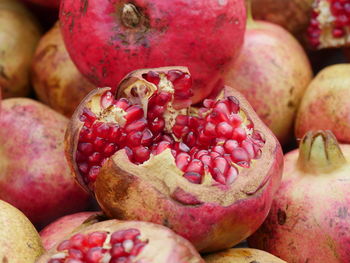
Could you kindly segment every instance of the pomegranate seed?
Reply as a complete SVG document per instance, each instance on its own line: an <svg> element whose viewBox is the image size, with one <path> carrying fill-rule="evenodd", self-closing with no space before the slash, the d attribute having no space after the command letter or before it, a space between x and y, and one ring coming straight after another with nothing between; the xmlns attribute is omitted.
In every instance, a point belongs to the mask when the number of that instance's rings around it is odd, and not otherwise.
<svg viewBox="0 0 350 263"><path fill-rule="evenodd" d="M109 129L109 133L105 138L113 142L117 142L118 139L121 133L121 130L119 126L111 126Z"/></svg>
<svg viewBox="0 0 350 263"><path fill-rule="evenodd" d="M131 147L135 147L141 145L142 134L143 136L142 132L138 131L133 131L127 135L126 141L127 145Z"/></svg>
<svg viewBox="0 0 350 263"><path fill-rule="evenodd" d="M104 252L105 252L103 248L99 247L95 247L91 248L87 251L85 259L86 261L86 263L98 263L103 256Z"/></svg>
<svg viewBox="0 0 350 263"><path fill-rule="evenodd" d="M105 92L101 97L101 105L103 108L107 108L114 103L114 98L113 94L109 91Z"/></svg>
<svg viewBox="0 0 350 263"><path fill-rule="evenodd" d="M176 121L175 123L180 126L184 126L188 125L189 117L185 115L179 115L176 117Z"/></svg>
<svg viewBox="0 0 350 263"><path fill-rule="evenodd" d="M250 142L246 140L244 140L241 144L242 148L246 150L245 151L248 153L249 159L251 159L255 157L255 151L253 147L253 144Z"/></svg>
<svg viewBox="0 0 350 263"><path fill-rule="evenodd" d="M83 249L85 241L85 236L82 234L79 233L74 235L69 239L71 247L71 248L82 249Z"/></svg>
<svg viewBox="0 0 350 263"><path fill-rule="evenodd" d="M155 154L156 155L157 155L161 153L168 148L170 148L170 143L165 141L163 141L159 143L156 149Z"/></svg>
<svg viewBox="0 0 350 263"><path fill-rule="evenodd" d="M136 244L130 252L130 255L135 256L139 254L146 244L142 243L137 243L139 244Z"/></svg>
<svg viewBox="0 0 350 263"><path fill-rule="evenodd" d="M232 136L233 139L239 142L244 141L242 140L246 139L247 135L244 129L240 127L237 127L239 128L234 129Z"/></svg>
<svg viewBox="0 0 350 263"><path fill-rule="evenodd" d="M174 143L174 142L173 138L168 135L163 135L162 137L162 141L166 141L170 143L170 144Z"/></svg>
<svg viewBox="0 0 350 263"><path fill-rule="evenodd" d="M85 162L87 160L87 156L85 155L79 151L77 151L76 154L76 162L79 163Z"/></svg>
<svg viewBox="0 0 350 263"><path fill-rule="evenodd" d="M206 150L201 150L197 152L194 157L197 159L198 159L202 156L204 155L208 155L210 153Z"/></svg>
<svg viewBox="0 0 350 263"><path fill-rule="evenodd" d="M227 161L226 162L225 158L221 157L218 157L213 160L213 168L216 169L214 168L219 169L217 170L221 172L220 173L224 175L227 171L229 167L229 165Z"/></svg>
<svg viewBox="0 0 350 263"><path fill-rule="evenodd" d="M220 113L226 116L229 116L230 114L231 113L229 108L227 104L223 101L219 101L219 103L218 101L214 107L214 109L215 111Z"/></svg>
<svg viewBox="0 0 350 263"><path fill-rule="evenodd" d="M78 145L78 149L81 153L85 155L89 155L92 154L93 150L93 145L90 143L79 143Z"/></svg>
<svg viewBox="0 0 350 263"><path fill-rule="evenodd" d="M204 172L204 167L203 163L199 160L197 159L193 159L189 164L186 169L185 171L188 172L192 172L200 174L203 174Z"/></svg>
<svg viewBox="0 0 350 263"><path fill-rule="evenodd" d="M68 252L69 257L75 259L83 259L84 257L83 253L79 250L75 249L69 249Z"/></svg>
<svg viewBox="0 0 350 263"><path fill-rule="evenodd" d="M154 133L152 134L157 134L161 132L161 130L162 132L165 126L165 121L161 118L155 118L151 124L150 125L150 130Z"/></svg>
<svg viewBox="0 0 350 263"><path fill-rule="evenodd" d="M145 146L149 146L152 142L153 136L152 132L148 129L145 129L142 134L141 143L141 145Z"/></svg>
<svg viewBox="0 0 350 263"><path fill-rule="evenodd" d="M192 129L198 130L202 127L200 126L203 126L203 121L198 118L194 117L189 117L188 126Z"/></svg>
<svg viewBox="0 0 350 263"><path fill-rule="evenodd" d="M204 128L204 134L207 136L213 137L216 136L216 125L213 123L210 122L206 123L206 124Z"/></svg>
<svg viewBox="0 0 350 263"><path fill-rule="evenodd" d="M108 157L114 154L117 150L118 149L116 144L112 143L108 143L110 144L107 144L103 150L103 154L104 153L106 157Z"/></svg>
<svg viewBox="0 0 350 263"><path fill-rule="evenodd" d="M96 123L93 127L96 132L96 135L103 138L107 137L109 133L109 126L105 123L97 122L99 123Z"/></svg>
<svg viewBox="0 0 350 263"><path fill-rule="evenodd" d="M344 8L344 10L349 16L350 12L350 3L345 3Z"/></svg>
<svg viewBox="0 0 350 263"><path fill-rule="evenodd" d="M250 166L250 160L249 155L245 149L240 147L237 148L232 151L231 156L231 160L235 163L245 168L249 168Z"/></svg>
<svg viewBox="0 0 350 263"><path fill-rule="evenodd" d="M124 149L130 161L133 162L133 152L129 147L125 147Z"/></svg>
<svg viewBox="0 0 350 263"><path fill-rule="evenodd" d="M92 166L89 171L88 176L88 177L90 181L95 181L99 172L101 167L99 166Z"/></svg>
<svg viewBox="0 0 350 263"><path fill-rule="evenodd" d="M228 185L232 184L235 179L236 179L238 175L238 171L236 167L232 166L231 166L228 171L226 175L226 184Z"/></svg>
<svg viewBox="0 0 350 263"><path fill-rule="evenodd" d="M129 254L124 251L124 248L121 243L117 243L113 245L111 250L110 253L112 257L112 258L116 258L124 256L126 256Z"/></svg>
<svg viewBox="0 0 350 263"><path fill-rule="evenodd" d="M213 151L220 154L221 155L223 155L225 152L224 147L220 146L215 146L212 148L212 152Z"/></svg>
<svg viewBox="0 0 350 263"><path fill-rule="evenodd" d="M239 146L238 142L235 140L227 140L224 145L224 149L226 153L230 153L236 148Z"/></svg>
<svg viewBox="0 0 350 263"><path fill-rule="evenodd" d="M203 156L199 157L199 161L200 159L204 165L204 167L211 167L212 165L212 157L209 155L201 155Z"/></svg>
<svg viewBox="0 0 350 263"><path fill-rule="evenodd" d="M152 84L158 85L160 81L160 78L158 73L153 71L150 71L150 72L143 74L142 77L149 82L154 83Z"/></svg>
<svg viewBox="0 0 350 263"><path fill-rule="evenodd" d="M79 141L82 142L91 142L95 139L95 135L92 130L93 129L88 128L84 126L81 130L80 135Z"/></svg>
<svg viewBox="0 0 350 263"><path fill-rule="evenodd" d="M58 245L57 250L57 251L61 251L69 249L71 246L70 242L69 240L65 240L63 241Z"/></svg>
<svg viewBox="0 0 350 263"><path fill-rule="evenodd" d="M216 127L216 132L219 137L231 138L230 137L232 136L233 128L229 123L225 122L220 122Z"/></svg>
<svg viewBox="0 0 350 263"><path fill-rule="evenodd" d="M163 92L163 91L159 93L156 97L156 99L155 103L160 106L163 106L167 104L171 99L171 94L167 92Z"/></svg>
<svg viewBox="0 0 350 263"><path fill-rule="evenodd" d="M336 16L342 13L343 11L343 7L341 3L337 1L333 1L331 5L331 10L332 14Z"/></svg>
<svg viewBox="0 0 350 263"><path fill-rule="evenodd" d="M162 115L163 115L165 111L165 107L163 106L156 105L152 105L150 109L149 110L147 115L148 119L154 119L158 117L162 117Z"/></svg>
<svg viewBox="0 0 350 263"><path fill-rule="evenodd" d="M199 135L197 140L197 144L203 146L209 146L212 142L212 138L205 135L203 131L201 131Z"/></svg>
<svg viewBox="0 0 350 263"><path fill-rule="evenodd" d="M341 38L345 36L345 32L343 28L334 28L332 31L332 33L333 37L337 38Z"/></svg>
<svg viewBox="0 0 350 263"><path fill-rule="evenodd" d="M92 126L96 119L96 115L89 109L84 107L83 112L79 119L81 119L79 120L85 123L83 124L87 127L91 127Z"/></svg>
<svg viewBox="0 0 350 263"><path fill-rule="evenodd" d="M242 123L242 121L241 117L237 114L233 114L229 116L229 120L231 124L231 126L235 128L239 127Z"/></svg>
<svg viewBox="0 0 350 263"><path fill-rule="evenodd" d="M348 25L349 25L349 18L345 15L339 15L341 16L337 16L336 19L334 23L336 27L344 27Z"/></svg>
<svg viewBox="0 0 350 263"><path fill-rule="evenodd" d="M130 108L130 103L126 98L123 98L119 99L116 103L115 101L115 106L118 108L122 108L120 109L126 110L129 106Z"/></svg>
<svg viewBox="0 0 350 263"><path fill-rule="evenodd" d="M239 101L236 97L232 96L228 96L230 97L227 97L227 99L229 103L230 108L230 112L234 113L238 113L238 112L240 109L240 105Z"/></svg>
<svg viewBox="0 0 350 263"><path fill-rule="evenodd" d="M187 126L174 125L172 129L172 130L174 134L177 138L181 138L186 135L189 131L189 127Z"/></svg>
<svg viewBox="0 0 350 263"><path fill-rule="evenodd" d="M94 152L93 154L88 157L89 163L92 164L99 164L101 162L103 158L102 154L98 152Z"/></svg>
<svg viewBox="0 0 350 263"><path fill-rule="evenodd" d="M185 171L189 163L189 162L191 159L190 155L186 153L179 153L176 157L176 165L180 170Z"/></svg>
<svg viewBox="0 0 350 263"><path fill-rule="evenodd" d="M142 108L138 105L134 105L125 110L127 114L125 117L127 124L128 124L139 119L143 117L144 113Z"/></svg>
<svg viewBox="0 0 350 263"><path fill-rule="evenodd" d="M217 168L213 168L212 171L212 175L214 179L215 180L220 183L222 184L226 184L226 179L221 171Z"/></svg>
<svg viewBox="0 0 350 263"><path fill-rule="evenodd" d="M146 119L142 118L139 120L135 121L131 123L125 127L125 132L128 133L132 131L142 131L147 127L147 123Z"/></svg>
<svg viewBox="0 0 350 263"><path fill-rule="evenodd" d="M190 149L185 143L181 142L178 144L179 151L180 150L182 152L189 152L190 150Z"/></svg>
<svg viewBox="0 0 350 263"><path fill-rule="evenodd" d="M142 163L148 160L150 156L150 150L147 148L149 147L139 146L135 148L133 148L134 158L134 160L138 163Z"/></svg>
<svg viewBox="0 0 350 263"><path fill-rule="evenodd" d="M93 142L93 146L95 147L93 147L95 151L103 151L104 147L106 143L107 142L103 139L104 138L96 137L95 141Z"/></svg>
<svg viewBox="0 0 350 263"><path fill-rule="evenodd" d="M80 172L84 174L88 173L89 169L89 165L86 163L82 163L78 165L78 168Z"/></svg>
<svg viewBox="0 0 350 263"><path fill-rule="evenodd" d="M191 183L200 184L202 180L202 176L198 173L192 172L188 172L184 174L184 176L187 180L191 182Z"/></svg>
<svg viewBox="0 0 350 263"><path fill-rule="evenodd" d="M214 159L220 156L220 154L214 151L211 151L209 154L212 159Z"/></svg>
<svg viewBox="0 0 350 263"><path fill-rule="evenodd" d="M216 102L215 100L209 99L205 99L203 102L204 107L209 108L215 107L214 106Z"/></svg>
<svg viewBox="0 0 350 263"><path fill-rule="evenodd" d="M179 77L170 82L172 82L173 83L175 92L174 95L176 97L185 99L191 97L192 95L193 94L191 89L192 85L192 79L190 75L186 73L187 74L183 74Z"/></svg>
<svg viewBox="0 0 350 263"><path fill-rule="evenodd" d="M105 241L107 237L107 233L105 232L93 232L88 235L88 238L87 243L89 247L91 247L102 246Z"/></svg>

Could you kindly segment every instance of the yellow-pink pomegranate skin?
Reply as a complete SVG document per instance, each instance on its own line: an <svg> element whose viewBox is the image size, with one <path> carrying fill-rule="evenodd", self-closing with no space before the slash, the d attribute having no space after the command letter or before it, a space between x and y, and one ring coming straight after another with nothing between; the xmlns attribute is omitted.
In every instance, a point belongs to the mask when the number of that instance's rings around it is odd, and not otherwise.
<svg viewBox="0 0 350 263"><path fill-rule="evenodd" d="M303 262L314 263L318 262L337 263L348 263L350 258L350 178L350 145L338 144L333 134L329 131L316 131L307 133L301 143L299 150L295 150L285 155L285 166L281 185L275 196L269 216L259 230L249 238L250 246L264 250L277 256L291 263L299 263Z"/></svg>

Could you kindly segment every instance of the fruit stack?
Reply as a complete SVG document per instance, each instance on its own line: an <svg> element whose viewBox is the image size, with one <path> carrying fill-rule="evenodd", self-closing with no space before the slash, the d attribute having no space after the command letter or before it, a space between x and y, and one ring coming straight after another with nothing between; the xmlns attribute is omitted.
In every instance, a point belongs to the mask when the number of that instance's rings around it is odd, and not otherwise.
<svg viewBox="0 0 350 263"><path fill-rule="evenodd" d="M0 165L0 263L226 263L235 262L350 263L350 118L348 97L350 93L350 0L130 0L0 0Z"/></svg>

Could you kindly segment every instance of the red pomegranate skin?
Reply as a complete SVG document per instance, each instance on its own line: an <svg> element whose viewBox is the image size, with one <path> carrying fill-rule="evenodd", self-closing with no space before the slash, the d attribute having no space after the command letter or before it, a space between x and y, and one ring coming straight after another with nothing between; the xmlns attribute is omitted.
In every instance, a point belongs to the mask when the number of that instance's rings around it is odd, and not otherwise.
<svg viewBox="0 0 350 263"><path fill-rule="evenodd" d="M222 75L237 55L243 42L245 27L246 14L243 0L175 0L171 1L157 0L136 0L131 3L138 9L137 15L122 15L126 5L126 1L116 0L107 1L103 0L87 0L83 1L69 0L63 0L60 11L60 21L65 42L69 53L78 68L91 82L100 87L107 86L116 88L121 79L128 73L139 68L149 68L180 65L189 67L194 80L194 91L193 102L197 102L205 98L221 80Z"/></svg>
<svg viewBox="0 0 350 263"><path fill-rule="evenodd" d="M19 209L39 228L64 215L84 210L88 204L88 195L76 184L65 159L63 145L65 128L68 122L66 118L40 103L25 97L2 100L2 110L0 120L0 199L8 202Z"/></svg>
<svg viewBox="0 0 350 263"><path fill-rule="evenodd" d="M39 232L44 248L47 250L49 250L57 244L57 242L62 240L76 229L81 226L85 221L94 216L98 214L98 212L82 212L64 216L60 218L48 225L43 229Z"/></svg>
<svg viewBox="0 0 350 263"><path fill-rule="evenodd" d="M38 5L45 7L54 8L58 9L60 5L60 0L25 0L25 1Z"/></svg>

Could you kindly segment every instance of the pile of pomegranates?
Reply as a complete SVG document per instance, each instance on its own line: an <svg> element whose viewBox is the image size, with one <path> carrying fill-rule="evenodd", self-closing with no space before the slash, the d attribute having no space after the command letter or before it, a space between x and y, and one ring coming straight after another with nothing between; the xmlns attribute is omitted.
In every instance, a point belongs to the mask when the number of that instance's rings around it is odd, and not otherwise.
<svg viewBox="0 0 350 263"><path fill-rule="evenodd" d="M348 100L350 90L350 0L94 0L0 0L0 263L261 263L350 263L349 207L350 107Z"/></svg>

